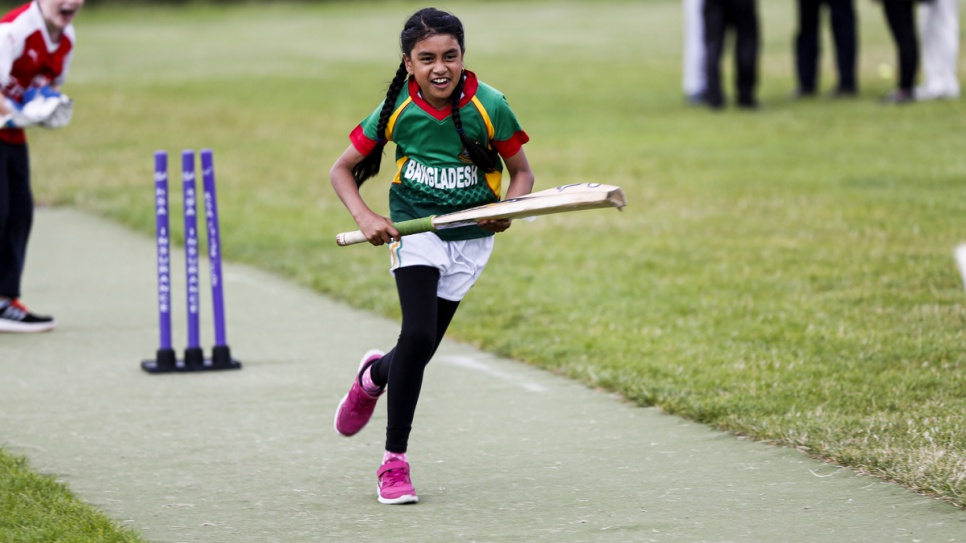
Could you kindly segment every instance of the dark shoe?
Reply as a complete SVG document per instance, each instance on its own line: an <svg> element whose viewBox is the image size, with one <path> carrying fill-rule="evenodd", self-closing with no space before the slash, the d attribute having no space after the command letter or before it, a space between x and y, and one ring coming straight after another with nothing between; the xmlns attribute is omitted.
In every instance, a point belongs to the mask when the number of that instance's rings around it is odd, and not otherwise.
<svg viewBox="0 0 966 543"><path fill-rule="evenodd" d="M709 98L705 103L710 109L715 110L720 110L724 108L725 104L723 99L718 99L714 100Z"/></svg>
<svg viewBox="0 0 966 543"><path fill-rule="evenodd" d="M53 317L36 315L32 313L18 300L14 299L6 302L0 302L0 332L23 333L43 332L51 330L57 325Z"/></svg>
<svg viewBox="0 0 966 543"><path fill-rule="evenodd" d="M837 88L829 94L829 99L846 99L858 97L858 93L856 89L841 88Z"/></svg>
<svg viewBox="0 0 966 543"><path fill-rule="evenodd" d="M915 101L914 93L910 90L904 89L896 89L883 97L881 101L884 104L894 104L899 105L911 103Z"/></svg>
<svg viewBox="0 0 966 543"><path fill-rule="evenodd" d="M761 107L760 103L754 99L743 99L739 100L737 105L740 109L747 110L759 110Z"/></svg>
<svg viewBox="0 0 966 543"><path fill-rule="evenodd" d="M790 98L793 100L805 100L809 99L814 98L816 94L814 90L808 91L800 89L797 89L791 93Z"/></svg>
<svg viewBox="0 0 966 543"><path fill-rule="evenodd" d="M710 90L706 90L704 94L704 103L710 108L714 110L721 110L725 105L725 99L724 94L720 91Z"/></svg>

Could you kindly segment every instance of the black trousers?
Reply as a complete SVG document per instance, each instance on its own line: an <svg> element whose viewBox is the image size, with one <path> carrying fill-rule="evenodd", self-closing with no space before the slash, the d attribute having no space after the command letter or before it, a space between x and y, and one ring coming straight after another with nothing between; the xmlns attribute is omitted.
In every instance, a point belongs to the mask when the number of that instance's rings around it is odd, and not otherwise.
<svg viewBox="0 0 966 543"><path fill-rule="evenodd" d="M835 45L836 63L838 78L837 90L851 92L857 91L856 76L856 60L858 51L856 30L857 26L853 0L798 0L798 17L799 27L795 42L796 71L798 79L799 91L805 94L811 94L816 91L818 80L818 70L820 54L820 21L822 4L828 5L833 40Z"/></svg>
<svg viewBox="0 0 966 543"><path fill-rule="evenodd" d="M17 298L21 296L21 280L26 256L27 246L32 224L34 206L30 183L30 172L28 148L26 144L10 144L0 141L0 297Z"/></svg>
<svg viewBox="0 0 966 543"><path fill-rule="evenodd" d="M882 0L882 5L889 28L897 48L897 60L899 68L898 88L907 91L913 91L919 60L919 44L916 27L915 16L916 1L911 0Z"/></svg>
<svg viewBox="0 0 966 543"><path fill-rule="evenodd" d="M735 46L736 84L739 105L753 105L755 101L755 88L757 84L757 67L759 48L759 27L756 0L706 0L703 7L705 30L707 90L707 100L710 106L721 106L724 102L720 66L728 31L733 29Z"/></svg>
<svg viewBox="0 0 966 543"><path fill-rule="evenodd" d="M371 374L375 383L379 385L387 385L387 399L388 419L386 437L386 450L398 453L406 453L408 446L408 441L426 367L439 345L460 303L436 297L439 273L436 268L425 266L413 266L398 269L394 273L400 300L402 316L402 327L396 346L381 359L375 363Z"/></svg>

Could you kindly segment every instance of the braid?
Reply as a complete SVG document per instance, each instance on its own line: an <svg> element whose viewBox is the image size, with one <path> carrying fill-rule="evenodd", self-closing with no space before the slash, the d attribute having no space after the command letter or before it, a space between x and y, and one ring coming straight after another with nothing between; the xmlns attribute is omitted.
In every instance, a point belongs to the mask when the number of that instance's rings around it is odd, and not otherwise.
<svg viewBox="0 0 966 543"><path fill-rule="evenodd" d="M377 144L369 154L353 168L352 172L358 187L362 185L366 180L379 173L382 157L386 143L385 134L389 119L394 109L396 100L405 84L407 73L406 64L402 61L387 91L385 100L380 115L376 133L378 138Z"/></svg>
<svg viewBox="0 0 966 543"><path fill-rule="evenodd" d="M472 140L466 135L463 129L459 108L463 87L463 77L460 77L456 87L453 92L452 117L455 126L467 154L474 164L485 172L490 173L496 171L497 159L496 152L480 143Z"/></svg>

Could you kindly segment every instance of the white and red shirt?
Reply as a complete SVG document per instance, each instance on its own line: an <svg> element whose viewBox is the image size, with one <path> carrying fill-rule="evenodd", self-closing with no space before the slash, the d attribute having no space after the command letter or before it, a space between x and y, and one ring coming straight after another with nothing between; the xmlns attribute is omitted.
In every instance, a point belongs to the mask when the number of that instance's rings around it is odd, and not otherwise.
<svg viewBox="0 0 966 543"><path fill-rule="evenodd" d="M72 24L66 27L59 42L54 42L50 37L44 17L37 2L30 2L10 11L0 19L0 90L8 98L19 101L27 88L47 85L59 86L64 82L72 60L75 42L75 32ZM0 140L9 143L23 143L27 140L23 129L2 129L0 133Z"/></svg>

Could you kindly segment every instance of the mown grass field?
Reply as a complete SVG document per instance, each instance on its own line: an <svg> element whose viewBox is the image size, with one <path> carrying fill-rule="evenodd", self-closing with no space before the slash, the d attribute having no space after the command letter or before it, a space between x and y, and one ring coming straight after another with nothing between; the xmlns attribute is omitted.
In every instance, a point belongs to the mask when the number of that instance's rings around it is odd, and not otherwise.
<svg viewBox="0 0 966 543"><path fill-rule="evenodd" d="M624 213L595 211L520 222L500 238L489 269L462 306L450 332L456 338L698 421L896 481L911 489L966 506L966 294L952 254L955 246L966 241L966 112L961 101L886 107L877 101L893 84L878 75L881 63L894 64L895 52L876 4L860 2L860 99L791 102L793 10L789 3L762 2L761 112L711 111L685 106L680 86L681 2L611 0L602 2L448 2L467 27L467 67L506 94L532 140L526 148L540 188L596 180L623 186L630 202ZM367 247L337 248L332 237L355 226L330 188L326 172L348 143L347 133L378 104L398 62L397 35L406 16L423 5L403 1L223 6L85 8L77 23L81 42L66 90L78 103L73 124L63 131L32 133L35 196L42 204L87 208L150 235L152 228L152 154L156 149L211 148L216 152L224 257L262 267L364 308L394 317L399 310L384 250ZM390 158L385 159L382 179L368 182L363 193L375 208L385 210ZM824 88L833 86L830 53L823 60Z"/></svg>

